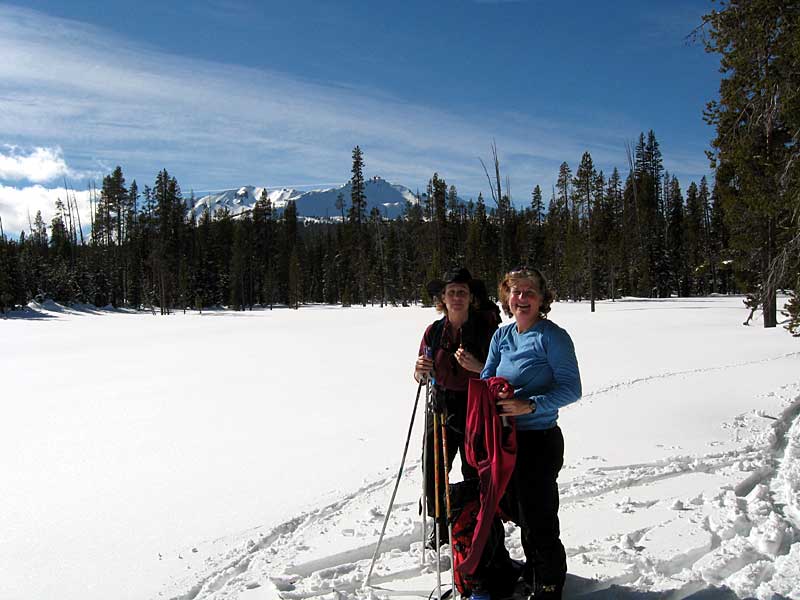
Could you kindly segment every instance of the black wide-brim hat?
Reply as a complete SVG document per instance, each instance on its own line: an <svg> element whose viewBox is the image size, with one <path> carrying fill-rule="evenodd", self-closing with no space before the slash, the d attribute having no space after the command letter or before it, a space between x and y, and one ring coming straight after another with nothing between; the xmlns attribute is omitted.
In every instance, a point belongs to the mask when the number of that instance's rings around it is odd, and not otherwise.
<svg viewBox="0 0 800 600"><path fill-rule="evenodd" d="M467 285L472 293L475 292L474 287L476 280L473 279L470 273L467 269L462 267L462 268L453 269L446 272L441 279L436 279L429 282L426 287L428 294L432 297L436 297L443 291L447 284L458 283Z"/></svg>

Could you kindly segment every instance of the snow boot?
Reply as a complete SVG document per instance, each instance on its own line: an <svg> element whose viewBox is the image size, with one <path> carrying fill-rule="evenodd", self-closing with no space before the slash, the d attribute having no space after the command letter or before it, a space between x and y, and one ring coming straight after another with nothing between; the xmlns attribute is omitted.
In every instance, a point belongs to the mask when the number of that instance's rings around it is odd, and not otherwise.
<svg viewBox="0 0 800 600"><path fill-rule="evenodd" d="M556 584L541 584L536 586L535 592L530 596L530 600L561 600L563 586Z"/></svg>

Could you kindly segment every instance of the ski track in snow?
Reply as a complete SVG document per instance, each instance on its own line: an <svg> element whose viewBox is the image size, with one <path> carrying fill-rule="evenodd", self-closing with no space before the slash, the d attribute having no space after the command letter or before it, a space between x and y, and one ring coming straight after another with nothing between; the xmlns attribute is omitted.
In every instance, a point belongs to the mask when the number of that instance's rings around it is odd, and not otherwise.
<svg viewBox="0 0 800 600"><path fill-rule="evenodd" d="M649 464L591 468L590 472L599 474L562 488L562 504L566 506L587 498L598 500L626 487L630 491L660 480L696 473L712 473L733 466L752 473L734 486L724 486L711 496L702 495L675 502L670 507L680 518L669 518L657 525L567 550L573 566L576 560L587 564L615 562L620 565L621 575L607 579L608 584L630 584L650 590L678 590L677 597L684 597L708 585L728 587L740 596L763 598L800 598L799 562L800 547L800 448L800 387L796 384L782 391L792 390L786 408L770 429L744 444L740 450L706 455L701 457L679 456ZM662 556L647 551L650 544L658 545L659 530L687 526L681 520L688 522L686 545L672 555ZM615 505L619 512L633 512L658 505L660 501L637 502L628 497Z"/></svg>
<svg viewBox="0 0 800 600"><path fill-rule="evenodd" d="M723 365L667 372L645 376L614 383L600 389L588 392L582 396L581 402L587 401L597 396L613 391L633 386L640 383L649 382L655 380L687 375L700 374L726 370L767 363L784 359L800 357L800 352L789 352L777 356L751 361L746 361Z"/></svg>
<svg viewBox="0 0 800 600"><path fill-rule="evenodd" d="M642 597L637 590L647 590L659 598L685 598L701 590L728 588L740 597L767 599L800 598L800 383L793 383L768 393L779 396L785 409L777 418L753 412L736 416L729 426L735 429L740 448L701 455L677 455L650 463L589 467L575 479L561 484L562 522L569 521L571 509L590 512L613 509L622 515L662 511L645 526L599 538L567 549L571 569L564 597L578 597L590 591L593 598ZM430 550L425 567L421 566L421 527L418 515L419 462L405 467L401 488L371 581L372 589L363 587L395 477L390 475L367 484L330 505L304 513L264 533L246 532L238 543L227 540L228 549L217 556L210 555L191 578L174 582L158 595L173 600L271 599L301 600L307 598L374 600L402 596L427 597L436 583ZM653 487L681 477L710 477L723 473L728 483L690 497L664 500ZM756 361L666 373L628 380L587 393L586 399L655 379L729 369L800 356L800 351ZM507 544L512 557L523 558L517 526L506 524ZM592 575L592 567L603 565L602 574ZM763 427L763 418L773 419L770 427ZM450 568L444 552L442 568ZM585 457L583 461L604 460L600 457ZM443 582L450 582L449 573L443 573ZM730 597L723 591L712 598ZM326 535L332 551L326 553Z"/></svg>

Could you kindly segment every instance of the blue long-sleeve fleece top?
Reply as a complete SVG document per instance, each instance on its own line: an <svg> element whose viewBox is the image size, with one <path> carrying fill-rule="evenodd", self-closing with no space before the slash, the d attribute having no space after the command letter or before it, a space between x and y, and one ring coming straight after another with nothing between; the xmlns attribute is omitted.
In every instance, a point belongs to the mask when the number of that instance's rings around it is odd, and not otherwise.
<svg viewBox="0 0 800 600"><path fill-rule="evenodd" d="M536 411L532 414L527 414L515 417L517 430L540 430L552 428L557 424L558 409L578 400L582 393L581 380L573 343L567 331L547 319L541 319L524 333L518 333L515 322L499 328L492 337L488 354L481 378L497 376L506 378L515 389L515 397L536 400Z"/></svg>

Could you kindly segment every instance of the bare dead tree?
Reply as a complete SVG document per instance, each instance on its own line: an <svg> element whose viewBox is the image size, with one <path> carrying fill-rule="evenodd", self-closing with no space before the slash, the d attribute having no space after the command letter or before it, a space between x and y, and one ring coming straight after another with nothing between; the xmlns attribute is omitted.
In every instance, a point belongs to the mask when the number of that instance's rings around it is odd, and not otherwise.
<svg viewBox="0 0 800 600"><path fill-rule="evenodd" d="M64 184L66 193L68 209L70 216L70 222L71 234L74 244L77 245L78 239L80 235L81 245L84 245L84 240L80 218L79 209L76 195L74 189L70 195L70 190L65 177L64 179ZM72 214L72 205L74 202L74 220L77 221L77 227L75 227Z"/></svg>
<svg viewBox="0 0 800 600"><path fill-rule="evenodd" d="M90 215L91 238L94 243L95 237L94 212L94 186L93 182L89 182L89 193Z"/></svg>
<svg viewBox="0 0 800 600"><path fill-rule="evenodd" d="M74 245L77 241L77 236L75 231L74 226L72 215L72 209L70 199L69 190L67 184L65 176L64 178L65 197L67 204L67 215L66 213L67 221L66 225L68 229L70 241ZM62 214L62 220L63 218L63 212Z"/></svg>
<svg viewBox="0 0 800 600"><path fill-rule="evenodd" d="M85 245L84 244L84 238L82 230L82 226L81 222L80 215L77 198L76 194L73 191L72 197L75 207L75 212L77 220L78 226L78 230L80 237L81 246Z"/></svg>
<svg viewBox="0 0 800 600"><path fill-rule="evenodd" d="M500 201L502 197L500 173L499 161L497 153L497 147L494 138L491 147L495 173L495 181L493 182L489 174L485 164L481 158L478 159L480 161L488 181L491 194L496 206L500 208Z"/></svg>
<svg viewBox="0 0 800 600"><path fill-rule="evenodd" d="M506 263L506 251L507 241L504 236L505 214L503 203L500 169L496 143L493 138L491 147L494 170L494 183L490 177L487 167L481 158L479 158L488 182L491 194L497 208L500 231L500 261L501 269L505 269L508 265Z"/></svg>

